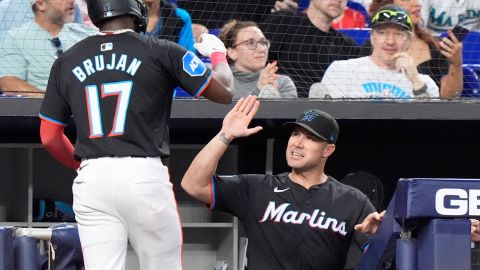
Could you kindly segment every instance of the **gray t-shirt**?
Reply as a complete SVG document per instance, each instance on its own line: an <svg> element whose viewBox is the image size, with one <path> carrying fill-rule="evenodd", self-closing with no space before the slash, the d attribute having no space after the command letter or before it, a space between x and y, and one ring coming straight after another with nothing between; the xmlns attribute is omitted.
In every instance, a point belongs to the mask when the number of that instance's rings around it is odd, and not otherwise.
<svg viewBox="0 0 480 270"><path fill-rule="evenodd" d="M293 81L288 76L282 75L278 75L277 81L278 87L278 90L272 85L267 85L262 89L258 89L257 85L258 79L259 81L260 72L253 73L241 71L236 69L232 65L232 69L234 78L234 84L233 91L234 99L238 99L250 95L256 95L260 98L266 99L283 98L296 98L298 97L296 88Z"/></svg>
<svg viewBox="0 0 480 270"><path fill-rule="evenodd" d="M413 89L413 85L406 75L398 71L381 68L372 62L369 56L364 57L338 61L334 61L328 68L321 82L313 84L310 89L309 98L330 98L334 99L343 98L396 98L403 99L414 98ZM432 98L439 98L439 88L429 75L419 74L421 80L427 84L426 96Z"/></svg>

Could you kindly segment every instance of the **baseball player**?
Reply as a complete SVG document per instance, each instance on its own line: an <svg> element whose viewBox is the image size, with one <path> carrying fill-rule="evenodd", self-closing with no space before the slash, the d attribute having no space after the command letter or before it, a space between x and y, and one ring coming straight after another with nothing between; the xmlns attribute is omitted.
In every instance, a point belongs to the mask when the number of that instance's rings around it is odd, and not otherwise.
<svg viewBox="0 0 480 270"><path fill-rule="evenodd" d="M334 152L339 130L336 120L326 113L318 110L309 110L300 115L295 122L285 123L292 130L286 152L286 160L293 171L276 175L234 175L224 176L214 175L219 160L233 139L248 136L261 130L261 127L247 128L259 107L259 103L254 96L249 96L245 99L240 99L233 109L225 117L221 131L203 148L195 158L182 179L182 187L192 196L207 204L213 209L228 212L242 220L250 244L247 251L248 270L276 269L293 270L303 269L326 270L343 269L350 244L355 235L354 226L362 233L374 233L384 214L377 213L367 197L358 190L343 184L323 172L327 158Z"/></svg>
<svg viewBox="0 0 480 270"><path fill-rule="evenodd" d="M40 129L42 142L47 150L62 163L77 170L78 174L73 183L74 207L86 268L90 270L124 270L128 239L139 258L141 270L173 270L182 269L181 250L182 241L181 227L167 168L162 163L161 158L169 156L168 124L174 87L179 86L195 96L203 96L216 102L230 103L232 98L230 90L233 78L225 57L225 47L218 38L208 34L202 35L202 42L196 45L198 52L211 57L213 72L191 52L172 42L138 34L145 30L148 18L145 6L139 0L87 0L88 12L91 19L101 32L78 43L56 60L51 70L48 86L40 113L41 123ZM62 131L72 115L75 120L77 139L75 149Z"/></svg>

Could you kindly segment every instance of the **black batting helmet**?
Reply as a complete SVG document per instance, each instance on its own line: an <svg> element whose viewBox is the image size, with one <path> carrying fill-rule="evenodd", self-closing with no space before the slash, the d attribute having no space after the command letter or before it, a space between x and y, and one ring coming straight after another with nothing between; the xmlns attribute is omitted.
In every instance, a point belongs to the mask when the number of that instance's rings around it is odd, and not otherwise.
<svg viewBox="0 0 480 270"><path fill-rule="evenodd" d="M138 0L87 0L88 14L94 25L100 28L100 26L104 20L110 19L119 16L129 14L134 16L138 32L145 32L148 22L148 14L146 6Z"/></svg>

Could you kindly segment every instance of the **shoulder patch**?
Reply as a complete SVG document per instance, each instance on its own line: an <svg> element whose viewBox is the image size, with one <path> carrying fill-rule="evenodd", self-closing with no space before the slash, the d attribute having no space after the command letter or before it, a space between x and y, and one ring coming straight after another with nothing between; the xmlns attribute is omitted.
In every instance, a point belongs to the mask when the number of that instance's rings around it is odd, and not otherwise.
<svg viewBox="0 0 480 270"><path fill-rule="evenodd" d="M194 77L199 76L203 76L205 73L207 69L205 65L193 52L189 51L188 50L182 58L182 60L183 70L191 76Z"/></svg>

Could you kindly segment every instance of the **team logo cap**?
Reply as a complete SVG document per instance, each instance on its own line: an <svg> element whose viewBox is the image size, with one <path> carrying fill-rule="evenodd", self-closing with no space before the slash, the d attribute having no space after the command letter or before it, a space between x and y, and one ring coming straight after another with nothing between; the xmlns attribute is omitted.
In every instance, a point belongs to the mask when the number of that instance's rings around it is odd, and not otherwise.
<svg viewBox="0 0 480 270"><path fill-rule="evenodd" d="M338 137L339 133L339 127L337 122L334 117L327 113L316 109L312 109L304 112L298 116L295 122L287 122L282 125L292 128L295 126L300 126L304 128L319 138L326 141L331 144L335 143Z"/></svg>

